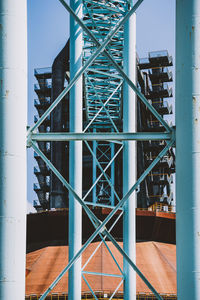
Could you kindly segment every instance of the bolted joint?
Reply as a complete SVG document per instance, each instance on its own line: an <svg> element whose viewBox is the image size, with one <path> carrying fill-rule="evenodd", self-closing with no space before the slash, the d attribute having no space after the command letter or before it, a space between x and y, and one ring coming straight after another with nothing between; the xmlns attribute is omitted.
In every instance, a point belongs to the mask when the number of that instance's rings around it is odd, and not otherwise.
<svg viewBox="0 0 200 300"><path fill-rule="evenodd" d="M106 236L107 234L106 235L107 230L106 226L103 226L99 233L99 234L103 234L101 235Z"/></svg>

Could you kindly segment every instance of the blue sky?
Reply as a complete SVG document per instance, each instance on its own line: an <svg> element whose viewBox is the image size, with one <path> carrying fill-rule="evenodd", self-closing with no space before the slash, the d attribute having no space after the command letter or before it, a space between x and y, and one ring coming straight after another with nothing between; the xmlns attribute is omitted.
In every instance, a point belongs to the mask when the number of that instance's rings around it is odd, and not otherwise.
<svg viewBox="0 0 200 300"><path fill-rule="evenodd" d="M28 125L32 125L34 114L36 114L34 107L34 100L36 97L33 86L35 82L34 75L34 68L47 67L51 66L55 57L65 44L69 34L69 15L68 13L58 0L28 0L28 86ZM175 60L175 0L145 0L143 2L137 11L137 50L139 57L146 57L149 51L164 50L168 50ZM28 193L29 211L33 200L37 198L35 193L33 190L33 183L37 181L33 173L33 167L36 163L33 158L33 151L28 148ZM174 67L173 69L174 76L175 78Z"/></svg>

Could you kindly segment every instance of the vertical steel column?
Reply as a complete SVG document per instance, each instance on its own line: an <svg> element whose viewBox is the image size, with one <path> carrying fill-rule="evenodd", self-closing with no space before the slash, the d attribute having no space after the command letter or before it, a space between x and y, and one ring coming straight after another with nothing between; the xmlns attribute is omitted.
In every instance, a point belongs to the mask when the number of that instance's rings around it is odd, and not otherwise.
<svg viewBox="0 0 200 300"><path fill-rule="evenodd" d="M93 154L94 152L95 157L93 155L93 164L92 162L93 170L93 176L92 174L93 179L92 183L94 183L95 182L97 177L96 174L96 162L95 158L96 156L97 154L97 141L93 141ZM94 204L97 202L96 185L95 185L92 191L92 200ZM96 132L96 129L93 129L93 132Z"/></svg>
<svg viewBox="0 0 200 300"><path fill-rule="evenodd" d="M26 0L20 0L16 1L8 0L2 0L0 3L0 299L8 300L14 297L19 300L25 298L25 264L26 242L26 127L27 121L26 117L27 111L27 19Z"/></svg>
<svg viewBox="0 0 200 300"><path fill-rule="evenodd" d="M69 200L69 260L72 259L81 247L82 235L82 207L70 193ZM69 156L69 180L71 185L79 196L82 197L82 141L75 141L70 143ZM82 30L79 25L75 22L72 16L70 18L70 80L72 80L76 73L82 66ZM70 93L70 132L82 132L82 76L80 78L71 90ZM69 300L76 300L81 299L81 258L69 269ZM82 0L71 0L70 5L80 19L82 18Z"/></svg>
<svg viewBox="0 0 200 300"><path fill-rule="evenodd" d="M177 251L177 270L178 292L178 299L184 300L189 299L200 299L200 192L199 188L200 184L200 0L176 0L176 85L176 125L177 129L176 134L176 195L177 215L176 213Z"/></svg>
<svg viewBox="0 0 200 300"><path fill-rule="evenodd" d="M136 196L135 191L127 201L124 207L123 232L123 244L124 250L134 263L135 261L136 242L135 223L135 216ZM124 32L124 69L126 73L133 82L136 83L136 17L134 13L130 18L125 25ZM124 195L127 193L136 181L136 143L133 141L127 141L124 143L123 160L123 191ZM130 87L125 82L124 86L123 105L123 132L136 132L136 95ZM124 283L124 300L136 300L136 276L135 272L124 258L123 264L124 266L124 274L125 278Z"/></svg>
<svg viewBox="0 0 200 300"><path fill-rule="evenodd" d="M115 184L115 160L114 160L111 165L111 182L114 188ZM115 144L113 143L110 144L111 150L111 160L114 156L115 152ZM114 206L114 191L112 187L111 190L111 196L110 200L111 200L110 202L111 206Z"/></svg>

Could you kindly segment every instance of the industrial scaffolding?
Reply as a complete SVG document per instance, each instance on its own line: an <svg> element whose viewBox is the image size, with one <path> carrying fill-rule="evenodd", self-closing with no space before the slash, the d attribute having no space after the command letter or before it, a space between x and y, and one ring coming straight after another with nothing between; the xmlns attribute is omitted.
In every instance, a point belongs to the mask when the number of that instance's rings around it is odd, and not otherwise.
<svg viewBox="0 0 200 300"><path fill-rule="evenodd" d="M91 154L86 144L83 144L83 193L84 199L90 205L94 204L99 207L113 207L117 201L114 191L121 197L123 192L122 161L122 151L119 152L120 145L112 142L93 141L90 146L94 155ZM137 58L136 62L137 74L137 86L162 116L167 116L172 114L172 103L170 103L173 95L172 90L167 84L173 82L173 75L169 68L173 65L172 57L165 51L149 52L148 58L142 59ZM91 99L91 105L87 104L83 111L84 126L87 132L114 132L116 127L118 132L122 132L123 122L122 112L123 106L114 107L115 104L110 103L112 111L116 114L113 118L114 122L113 125L104 111L104 116L99 116L103 109L102 105L98 110L98 96L97 91L109 102L113 99L118 102L122 93L122 78L115 76L118 81L114 90L109 91L109 83L112 79L108 77L108 73L96 70L99 64L94 66L95 71L90 68L89 72L90 76L96 74L96 78L93 78L96 88L90 84L92 80L87 84L88 77L85 73L85 79L84 86L86 91L93 91L83 93L83 107L86 100L96 96L97 99ZM172 188L173 178L172 174L175 172L175 158L173 149L170 149L141 184L140 188L137 192L137 208L144 208L153 207L157 204L165 211L175 210ZM53 193L51 185L51 173L49 168L44 163L40 156L35 153L34 155L38 166L34 168L34 173L39 181L33 185L38 198L33 204L37 211L41 211L47 209L58 208L57 203L51 199L51 193ZM38 98L34 100L34 105L37 111L34 119L35 123L50 105L50 100L52 85L51 81L52 77L52 68L41 68L34 71L38 84L33 85ZM141 175L144 170L163 147L163 141L145 141L137 143L137 178ZM161 132L165 129L138 99L137 104L137 131L142 132L146 132L150 131ZM62 163L64 167L62 171L68 181L69 155L69 151L67 151L69 145L67 141L62 149ZM69 109L69 99L65 99L62 106L61 121L62 126L68 131L69 117L67 113ZM55 150L49 142L38 142L39 147L48 158L53 162L53 155L50 154ZM68 197L67 192L64 187L59 185L57 192L64 196L63 204L60 208L68 207ZM39 128L39 132L52 132L50 119L48 117ZM109 181L103 176L99 177L101 173L97 166L96 159L102 167L109 165L109 169L107 166L107 175L114 188L109 185ZM88 116L88 111L97 109L97 118L92 117L93 121L92 123ZM104 90L111 93L108 95L104 95ZM69 68L67 68L63 77L69 72ZM118 120L116 116L118 111Z"/></svg>
<svg viewBox="0 0 200 300"><path fill-rule="evenodd" d="M146 177L167 154L175 144L175 129L163 119L163 114L156 109L157 103L150 102L137 86L136 77L136 40L135 29L136 21L135 12L144 0L139 0L135 3L126 0L110 1L71 0L69 5L63 0L59 0L70 14L70 82L38 119L33 127L28 129L27 146L32 148L43 160L48 167L59 179L69 192L69 262L60 274L40 298L44 300L66 272L69 272L69 299L81 299L81 258L81 254L98 234L105 245L108 238L123 256L124 261L120 284L124 283L124 299L136 299L136 272L158 299L163 299L135 265L135 221L136 191ZM25 149L26 97L25 93L26 79L26 6L24 0L20 0L16 5L10 0L1 2L1 22L3 26L1 49L2 56L1 67L1 107L0 114L2 122L1 137L1 218L0 251L1 257L0 280L0 294L2 299L10 299L14 293L20 299L24 299L24 276L25 266L24 262L25 244ZM177 18L176 87L177 91L176 95L177 199L177 258L178 298L183 299L199 299L200 292L199 277L200 270L199 255L200 244L199 240L200 224L199 220L200 202L198 190L199 174L199 109L199 39L200 1L177 0ZM101 222L82 197L82 140L86 144L103 176L109 184L109 194L113 190L116 200L109 215ZM94 153L95 147L91 147L89 141L96 142L96 149L102 149L102 145L112 143L120 145L123 150L123 196L118 198L112 180L112 172L107 174L105 168L98 161L98 155ZM37 142L62 142L69 142L69 183L38 146ZM69 132L36 132L41 125L56 108L69 91L70 93ZM143 173L137 179L136 172L136 141L145 142L164 141L163 148L149 159L149 163ZM137 97L154 116L150 121L158 120L165 130L159 131L136 131L136 101ZM115 240L106 225L121 207L123 215L124 223L123 249ZM81 225L82 207L90 219L95 231L83 246L81 243ZM88 127L83 128L82 101L83 92L85 93ZM102 122L113 124L108 131L99 130L98 124ZM116 126L119 115L123 115L123 126L121 130ZM120 81L124 82L120 100L114 93L120 93ZM101 183L99 193L105 194L107 187ZM152 88L151 93L158 97L159 88ZM17 194L20 200L20 205L12 204ZM16 120L16 128L10 127L10 119ZM21 46L15 37L21 31ZM95 130L89 131L90 126L93 122L97 124ZM18 170L22 172L20 187ZM9 55L11 50L15 51L14 58ZM17 113L20 107L20 121ZM97 298L91 287L91 294ZM152 72L152 80L157 76ZM105 89L105 99L102 93ZM24 86L23 95L21 90ZM18 79L17 83L13 84Z"/></svg>

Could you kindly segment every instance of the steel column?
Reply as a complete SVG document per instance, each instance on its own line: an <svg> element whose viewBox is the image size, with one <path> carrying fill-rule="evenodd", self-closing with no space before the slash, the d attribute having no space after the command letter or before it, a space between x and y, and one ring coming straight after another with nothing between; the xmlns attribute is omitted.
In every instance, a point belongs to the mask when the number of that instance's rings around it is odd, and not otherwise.
<svg viewBox="0 0 200 300"><path fill-rule="evenodd" d="M27 121L26 117L27 111L27 17L26 0L20 0L16 1L8 0L2 0L0 3L0 299L8 300L14 297L18 300L25 299L25 264L26 242L26 127Z"/></svg>
<svg viewBox="0 0 200 300"><path fill-rule="evenodd" d="M64 133L66 132L58 133L60 132L54 133L34 133L30 135L28 140L26 144L31 145L31 141L63 141L80 140L85 141L83 140L90 141L94 140L99 141L111 141L115 143L118 141L132 140L145 141L151 140L153 141L166 140L170 140L175 137L174 136L174 130L170 133L160 132L134 132L112 133L108 132L104 133L105 132L81 133ZM117 143L120 144L120 142Z"/></svg>
<svg viewBox="0 0 200 300"><path fill-rule="evenodd" d="M69 260L71 260L81 248L82 236L82 209L80 204L76 200L73 195L69 193ZM70 141L69 158L69 182L79 196L82 197L82 141ZM70 79L71 81L78 71L82 66L82 30L79 25L75 22L73 17L70 17ZM82 132L82 77L80 77L70 91L70 132ZM81 256L72 266L69 271L69 290L68 299L75 300L81 299ZM70 4L80 19L82 18L82 0L71 0Z"/></svg>
<svg viewBox="0 0 200 300"><path fill-rule="evenodd" d="M123 244L124 250L131 260L135 263L136 242L135 223L136 194L135 191L124 205L123 226ZM136 83L136 17L134 13L125 24L124 33L124 71L133 82ZM123 194L125 195L130 189L136 181L136 143L133 141L124 141L123 162ZM136 95L126 82L124 85L123 106L123 132L136 132ZM124 300L136 300L136 273L127 261L126 259L123 260L124 276Z"/></svg>
<svg viewBox="0 0 200 300"><path fill-rule="evenodd" d="M96 174L96 161L94 157L95 156L96 158L97 150L97 141L95 141L97 140L93 141L93 151L94 155L92 159L93 163L92 165L93 167L93 175L92 173L93 182L92 180L93 183L96 182L97 177ZM92 195L92 201L95 205L97 201L96 188L96 184L93 188L92 193L93 197ZM96 129L93 129L93 132L96 132Z"/></svg>
<svg viewBox="0 0 200 300"><path fill-rule="evenodd" d="M178 294L178 299L184 300L189 299L200 299L200 193L199 189L200 177L200 0L177 0L176 3L176 95L176 124L177 128L176 141L176 190L177 194L176 198L177 210L176 218L177 248L177 272Z"/></svg>
<svg viewBox="0 0 200 300"><path fill-rule="evenodd" d="M113 161L113 163L111 165L111 182L113 187L115 187L115 161ZM111 201L110 202L111 206L114 206L115 195L114 194L114 190L111 186L111 199L110 199ZM110 143L111 151L111 158L114 157L115 153L115 145L114 143Z"/></svg>

